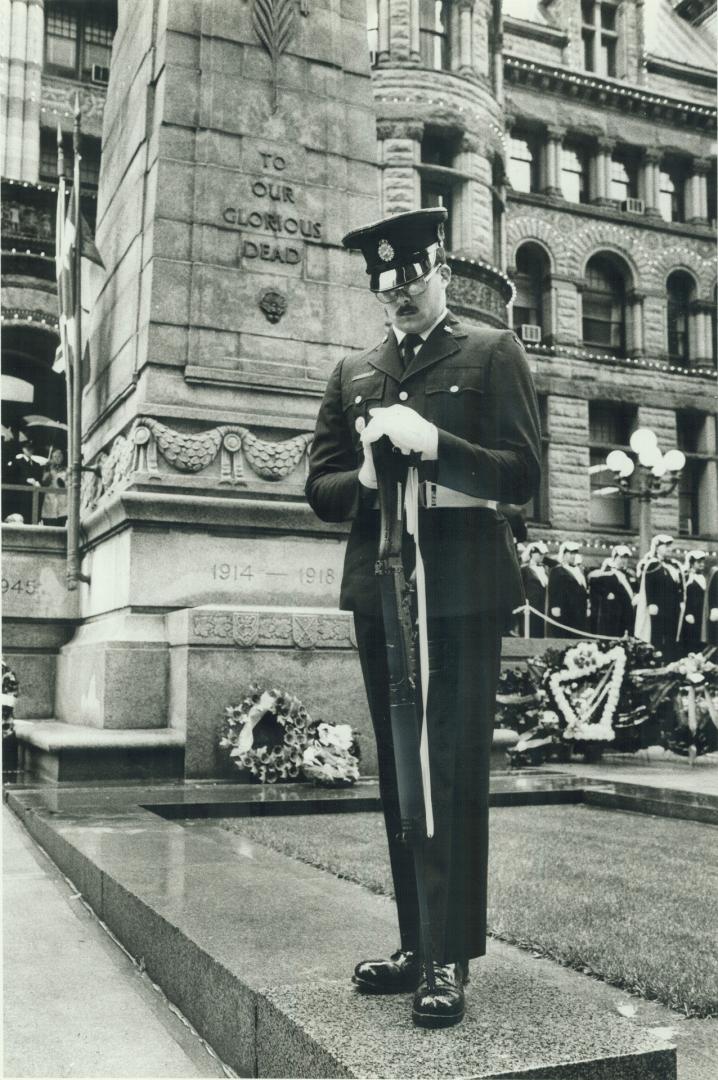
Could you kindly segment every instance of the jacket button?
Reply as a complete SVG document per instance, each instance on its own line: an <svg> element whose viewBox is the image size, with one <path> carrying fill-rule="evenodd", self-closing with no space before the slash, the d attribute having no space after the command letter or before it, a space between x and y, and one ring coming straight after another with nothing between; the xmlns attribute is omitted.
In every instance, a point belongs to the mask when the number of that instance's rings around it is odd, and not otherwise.
<svg viewBox="0 0 718 1080"><path fill-rule="evenodd" d="M400 391L398 396L401 401L405 401L407 400L409 395L406 391Z"/></svg>
<svg viewBox="0 0 718 1080"><path fill-rule="evenodd" d="M357 395L354 400L355 402L355 404L360 404L362 400L362 396L361 395Z"/></svg>
<svg viewBox="0 0 718 1080"><path fill-rule="evenodd" d="M453 385L449 388L451 393L455 393L459 391L459 386L457 385Z"/></svg>

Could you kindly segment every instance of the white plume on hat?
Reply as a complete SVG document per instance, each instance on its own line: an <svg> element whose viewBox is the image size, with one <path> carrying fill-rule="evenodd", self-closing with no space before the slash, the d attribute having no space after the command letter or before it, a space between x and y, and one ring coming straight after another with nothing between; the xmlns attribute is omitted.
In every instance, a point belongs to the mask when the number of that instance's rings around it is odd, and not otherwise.
<svg viewBox="0 0 718 1080"><path fill-rule="evenodd" d="M577 541L567 540L562 542L558 550L558 556L559 560L563 558L563 555L567 552L576 552L580 551L580 545Z"/></svg>
<svg viewBox="0 0 718 1080"><path fill-rule="evenodd" d="M674 541L670 535L666 534L658 534L652 538L649 550L650 555L655 556L656 550L659 545L673 545Z"/></svg>

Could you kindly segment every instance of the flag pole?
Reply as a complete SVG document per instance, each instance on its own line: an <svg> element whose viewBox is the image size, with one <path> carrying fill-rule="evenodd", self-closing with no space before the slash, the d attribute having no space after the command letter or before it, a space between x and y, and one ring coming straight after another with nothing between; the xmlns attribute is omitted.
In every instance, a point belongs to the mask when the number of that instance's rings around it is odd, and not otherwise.
<svg viewBox="0 0 718 1080"><path fill-rule="evenodd" d="M70 388L71 413L68 419L69 441L71 458L69 472L67 575L67 588L72 591L76 590L80 581L89 583L89 577L81 572L80 547L80 507L82 464L82 331L81 327L82 309L81 282L82 238L80 192L81 130L81 113L79 95L76 91L74 106L73 135L73 198L75 233L72 270L73 278L74 323L73 362L65 365Z"/></svg>
<svg viewBox="0 0 718 1080"><path fill-rule="evenodd" d="M56 272L58 292L60 332L62 356L65 378L66 402L66 418L68 425L68 446L66 452L66 465L69 473L69 425L72 409L69 353L65 320L68 313L64 310L62 295L62 266L65 250L64 228L67 208L65 164L62 129L58 122L57 129L57 148L58 194L56 218Z"/></svg>

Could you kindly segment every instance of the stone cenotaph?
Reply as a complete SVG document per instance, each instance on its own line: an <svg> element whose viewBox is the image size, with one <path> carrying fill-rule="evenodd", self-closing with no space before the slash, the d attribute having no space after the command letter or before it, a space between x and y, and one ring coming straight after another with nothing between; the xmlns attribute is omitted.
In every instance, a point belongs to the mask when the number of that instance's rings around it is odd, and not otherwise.
<svg viewBox="0 0 718 1080"><path fill-rule="evenodd" d="M186 775L213 776L227 770L216 746L225 706L240 699L252 681L297 692L311 712L367 727L363 692L349 616L336 610L345 530L320 524L303 501L307 449L326 379L341 356L382 337L382 313L364 285L363 263L341 249L341 235L354 225L380 216L375 121L369 72L364 2L353 0L121 0L105 114L96 239L107 273L93 321L90 378L84 394L84 461L98 468L84 476L82 519L85 548L78 628L58 659L57 718L67 723L121 730L172 728L186 732Z"/></svg>

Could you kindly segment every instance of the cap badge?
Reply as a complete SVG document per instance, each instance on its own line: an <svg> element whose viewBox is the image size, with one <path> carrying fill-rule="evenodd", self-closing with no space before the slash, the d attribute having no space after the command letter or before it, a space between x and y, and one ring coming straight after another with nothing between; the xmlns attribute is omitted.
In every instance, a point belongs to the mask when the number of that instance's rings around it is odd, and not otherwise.
<svg viewBox="0 0 718 1080"><path fill-rule="evenodd" d="M377 252L379 257L382 261L387 262L393 259L395 255L394 249L388 240L382 239L378 245Z"/></svg>

